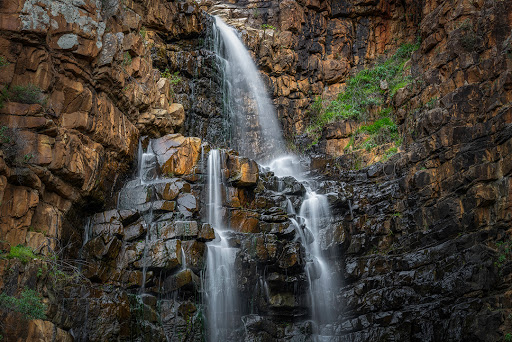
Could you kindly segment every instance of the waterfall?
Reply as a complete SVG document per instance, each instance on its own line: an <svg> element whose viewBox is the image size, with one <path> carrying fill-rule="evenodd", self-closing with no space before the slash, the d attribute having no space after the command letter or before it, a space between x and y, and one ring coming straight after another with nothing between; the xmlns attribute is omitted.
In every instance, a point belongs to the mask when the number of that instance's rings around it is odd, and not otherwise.
<svg viewBox="0 0 512 342"><path fill-rule="evenodd" d="M238 36L236 31L224 23L219 17L215 17L215 22L213 31L214 37L214 52L218 57L218 61L224 84L224 111L229 120L231 128L231 147L237 150L243 155L256 160L263 161L279 156L285 152L284 144L280 128L272 101L268 97L266 88L261 78L260 74L249 53Z"/></svg>
<svg viewBox="0 0 512 342"><path fill-rule="evenodd" d="M225 228L222 223L223 210L222 195L221 155L219 150L211 150L208 159L208 222L216 230L216 240L207 243L207 286L206 290L207 304L207 313L209 336L209 341L226 341L240 323L240 313L235 270L235 261L237 249L230 246L228 241L229 229Z"/></svg>
<svg viewBox="0 0 512 342"><path fill-rule="evenodd" d="M224 80L224 110L232 128L231 147L236 149L243 155L257 160L273 172L276 177L293 177L304 185L307 191L298 215L288 199L288 213L298 238L305 247L307 264L305 271L308 277L311 317L318 327L314 332L314 340L329 340L333 333L328 326L336 321L338 308L335 308L335 291L340 285L336 272L328 256L321 248L321 243L332 221L327 196L315 192L314 181L301 169L298 157L285 153L282 136L276 114L254 62L233 28L229 27L219 18L215 16L214 33L214 48ZM230 331L234 332L240 322L239 301L237 293L234 264L237 250L229 246L227 237L229 233L222 224L222 183L219 151L212 150L208 159L208 221L215 229L218 235L216 240L208 244L207 285L209 332L212 341L226 341Z"/></svg>
<svg viewBox="0 0 512 342"><path fill-rule="evenodd" d="M221 187L222 183L221 172L221 165L220 150L211 150L208 159L208 165L207 169L208 175L208 201L207 205L208 209L208 221L213 227L219 231L222 230L222 198Z"/></svg>
<svg viewBox="0 0 512 342"><path fill-rule="evenodd" d="M336 313L334 308L335 298L333 290L337 287L338 281L336 273L331 264L330 265L326 255L322 252L320 244L321 242L322 230L328 229L331 220L331 216L327 197L309 190L300 210L299 216L304 219L305 226L314 237L314 241L310 244L306 243L306 250L311 258L306 267L307 274L310 281L310 288L312 316L313 320L319 325L331 323L336 319Z"/></svg>
<svg viewBox="0 0 512 342"><path fill-rule="evenodd" d="M141 184L147 184L157 179L157 158L155 154L152 149L151 140L148 144L146 151L143 150L141 141L139 141L139 150L138 154L139 158L139 163L138 178Z"/></svg>

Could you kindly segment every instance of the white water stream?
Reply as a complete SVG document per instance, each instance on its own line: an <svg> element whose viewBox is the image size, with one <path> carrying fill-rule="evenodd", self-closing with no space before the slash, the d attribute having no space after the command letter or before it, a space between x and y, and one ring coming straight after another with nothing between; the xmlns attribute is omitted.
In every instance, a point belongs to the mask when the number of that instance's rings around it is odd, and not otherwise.
<svg viewBox="0 0 512 342"><path fill-rule="evenodd" d="M243 155L259 161L268 160L285 152L283 139L273 103L268 96L266 87L261 78L259 72L248 51L243 44L235 30L224 23L219 17L215 17L215 22L213 30L214 36L214 51L218 57L219 66L224 82L224 109L231 127L232 135L231 147L237 150Z"/></svg>
<svg viewBox="0 0 512 342"><path fill-rule="evenodd" d="M234 266L237 250L229 245L228 239L229 229L225 228L222 222L223 207L222 194L221 155L220 150L211 150L208 159L208 223L215 229L216 239L208 243L206 286L207 314L209 341L227 341L229 336L241 322L235 270Z"/></svg>
<svg viewBox="0 0 512 342"><path fill-rule="evenodd" d="M233 131L232 144L241 154L264 163L278 177L292 176L303 183L307 191L298 215L290 204L288 212L305 247L307 260L306 271L310 285L311 316L319 327L313 336L317 340L329 340L328 336L322 336L322 327L336 320L334 290L339 287L339 278L320 245L321 236L331 223L330 208L325 195L314 193L295 156L286 154L280 128L273 105L267 94L259 73L249 53L233 28L226 25L220 18L216 17L214 27L214 49L219 58L220 70L224 77L224 103ZM212 150L208 159L208 221L215 229L218 235L215 241L208 243L207 288L208 323L210 341L224 341L240 322L239 299L237 293L234 265L237 250L229 246L227 236L229 232L222 224L222 183L219 150ZM314 239L307 239L305 235L312 235ZM304 230L309 230L309 234L305 234Z"/></svg>

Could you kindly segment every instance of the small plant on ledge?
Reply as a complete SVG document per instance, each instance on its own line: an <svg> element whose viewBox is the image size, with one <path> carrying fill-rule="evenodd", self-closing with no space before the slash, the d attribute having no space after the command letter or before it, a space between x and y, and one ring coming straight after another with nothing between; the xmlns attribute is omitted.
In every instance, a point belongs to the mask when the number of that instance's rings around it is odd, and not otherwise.
<svg viewBox="0 0 512 342"><path fill-rule="evenodd" d="M129 52L127 50L123 56L123 60L122 64L125 66L127 66L131 64L132 62L132 58Z"/></svg>
<svg viewBox="0 0 512 342"><path fill-rule="evenodd" d="M178 71L171 73L167 67L164 72L162 72L161 76L162 78L166 78L168 79L170 84L169 96L171 99L175 96L175 91L174 87L179 84L182 80L180 76ZM170 105L172 101L169 103Z"/></svg>
<svg viewBox="0 0 512 342"><path fill-rule="evenodd" d="M32 84L26 85L20 85L12 86L10 90L6 87L3 88L0 94L0 108L2 108L5 101L16 102L26 104L39 104L45 106L48 100L41 89L37 86Z"/></svg>
<svg viewBox="0 0 512 342"><path fill-rule="evenodd" d="M30 247L24 246L20 244L16 246L11 246L9 253L2 256L4 257L1 258L12 259L18 259L24 264L28 263L30 261L37 258L37 257L34 253Z"/></svg>
<svg viewBox="0 0 512 342"><path fill-rule="evenodd" d="M33 319L46 319L46 314L47 306L42 301L42 296L37 292L31 289L25 289L20 293L19 299L13 296L9 296L4 293L0 294L0 309L21 313L23 317L28 320Z"/></svg>
<svg viewBox="0 0 512 342"><path fill-rule="evenodd" d="M277 31L276 27L273 26L268 24L262 24L261 27L263 30L270 29L275 31L276 29Z"/></svg>

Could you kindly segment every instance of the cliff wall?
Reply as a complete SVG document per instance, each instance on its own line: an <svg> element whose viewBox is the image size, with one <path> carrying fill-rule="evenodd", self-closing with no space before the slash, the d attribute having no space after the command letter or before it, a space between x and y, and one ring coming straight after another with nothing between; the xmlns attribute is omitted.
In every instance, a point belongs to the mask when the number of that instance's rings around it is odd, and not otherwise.
<svg viewBox="0 0 512 342"><path fill-rule="evenodd" d="M344 283L337 293L338 323L330 327L340 341L447 341L498 341L512 334L510 317L511 225L512 80L512 3L498 0L401 1L219 1L185 2L135 1L15 1L2 1L0 12L0 84L2 88L0 116L0 235L4 252L19 244L47 256L28 263L3 258L0 262L2 292L18 297L23 288L37 288L48 307L45 319L16 324L23 317L8 310L1 314L5 340L149 340L172 335L177 340L200 340L204 331L199 297L206 242L212 238L212 231L203 226L204 211L200 147L195 139L185 152L176 154L166 175L169 186L180 187L176 192L149 187L141 190L140 207L128 214L114 210L116 195L133 173L139 136L159 137L172 133L198 136L216 145L223 143L223 120L219 75L208 44L210 20L201 10L220 16L240 30L267 82L290 146L307 146L312 168L322 177L321 189L330 196L334 217L333 228L321 246L331 253ZM255 340L310 339L303 251L296 242L281 207L284 194L295 197L297 207L304 189L289 179L284 191L270 173L250 171L248 183L240 182L240 159L231 151L222 168L230 182L226 196L226 222L237 229L231 242L238 247L239 285L249 316L244 337ZM401 45L421 41L408 63L411 83L383 97L402 140L395 154L384 157L382 150L346 149L362 122L339 120L322 126L317 145L312 145L304 133L314 116L311 106L317 96L333 100L344 88L349 77L392 55ZM147 274L143 272L144 230L139 224L146 206L158 206L159 215L178 215L180 223L160 239L165 253L157 253ZM52 263L51 256L84 260L79 279L58 276L63 264ZM95 213L94 232L83 251L85 218ZM270 268L270 295L257 285ZM130 296L146 286L153 292L140 302ZM170 145L182 145L184 137L176 135ZM374 121L380 108L371 109L368 122ZM181 271L185 254L189 270Z"/></svg>

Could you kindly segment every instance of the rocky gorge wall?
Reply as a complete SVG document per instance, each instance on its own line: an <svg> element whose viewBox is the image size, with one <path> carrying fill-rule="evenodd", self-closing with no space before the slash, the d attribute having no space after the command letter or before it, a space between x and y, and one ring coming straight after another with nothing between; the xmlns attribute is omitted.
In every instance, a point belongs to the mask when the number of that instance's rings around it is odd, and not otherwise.
<svg viewBox="0 0 512 342"><path fill-rule="evenodd" d="M2 257L2 286L4 295L18 295L24 287L35 288L44 295L47 304L55 303L57 298L80 298L80 295L59 292L63 288L47 279L47 271L54 277L65 269L64 261L59 262L61 269L52 269L47 262L56 259L77 258L81 244L86 213L100 209L111 200L114 189L119 188L131 168L136 155L139 136L148 134L157 136L179 130L183 125L185 115L183 106L174 102L171 80L152 66L150 37L146 33L146 25L163 30L167 36L176 39L198 35L202 29L197 8L186 3L95 1L4 1L0 9L1 83L0 110L1 140L0 165L0 228L3 251L12 251L19 245L45 255L43 264L23 266ZM72 311L50 311L47 321L33 321L29 326L16 324L21 316L2 314L2 334L5 340L38 340L55 338L69 340L71 324L82 324L81 319L71 320ZM92 302L106 304L113 295L98 295L101 300ZM123 312L123 305L114 304L116 312ZM91 288L86 286L82 289L90 294Z"/></svg>
<svg viewBox="0 0 512 342"><path fill-rule="evenodd" d="M8 2L1 3L0 84L9 88L2 93L1 126L0 197L2 250L20 243L47 254L66 245L65 255L77 258L82 247L85 218L93 214L90 239L84 248L83 279L61 278L48 258L23 264L20 260L0 259L2 292L17 296L24 287L37 288L49 308L44 319L19 326L20 314L2 311L2 329L5 340L164 340L166 335L175 340L201 340L204 336L200 287L206 241L212 238L212 231L204 223L203 171L198 141L173 157L170 168L163 173L165 186L141 190L140 209L114 211L116 194L133 169L139 135L158 137L177 132L221 143L222 104L214 58L208 48L208 20L192 2L127 1L123 2ZM350 74L420 35L422 44L411 60L411 74L418 80L389 99L404 142L399 153L387 160L358 170L353 166L358 155L343 152L355 127L349 120L325 126L310 165L327 180L322 186L324 193L338 193L330 198L334 215L333 230L321 245L332 252L345 284L338 293L336 306L343 308L334 328L339 341L468 341L499 341L512 332L510 318L511 137L510 133L511 5L508 1L284 1L200 2L203 9L222 16L239 30L267 79L287 138L303 131L309 119L308 109L315 96L334 97ZM222 163L228 181L225 222L235 228L232 243L240 248L238 269L240 291L247 300L245 338L255 340L290 340L310 337L302 252L281 205L284 194L298 197L304 190L291 179L283 191L271 174L256 172L252 163L249 181L241 181L240 161L234 153ZM144 205L156 210L158 217L174 216L151 249L157 251L144 277L141 261L145 249ZM143 286L152 292L139 301L133 296ZM263 276L269 281L270 296L258 285Z"/></svg>
<svg viewBox="0 0 512 342"><path fill-rule="evenodd" d="M352 71L363 68L381 56L395 50L403 43L415 41L421 19L429 8L416 1L268 1L216 1L206 0L200 2L201 6L210 13L224 18L228 23L241 31L244 42L252 52L260 70L264 73L266 82L275 103L285 136L292 142L295 134L302 134L310 121L309 105L318 97L333 99L342 88L348 76Z"/></svg>

